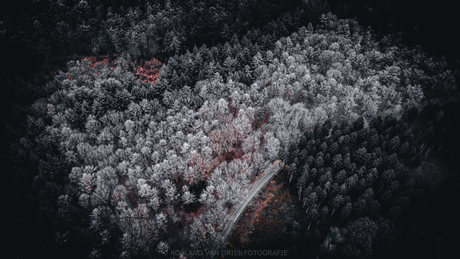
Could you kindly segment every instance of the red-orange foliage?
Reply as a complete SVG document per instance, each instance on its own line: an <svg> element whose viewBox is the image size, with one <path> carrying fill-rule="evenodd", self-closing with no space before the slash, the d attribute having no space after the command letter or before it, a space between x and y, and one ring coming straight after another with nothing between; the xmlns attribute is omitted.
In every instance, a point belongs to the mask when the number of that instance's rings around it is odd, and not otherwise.
<svg viewBox="0 0 460 259"><path fill-rule="evenodd" d="M256 243L260 243L259 237L264 237L277 236L281 231L283 227L283 215L280 215L284 212L279 208L288 206L291 202L289 192L279 185L275 185L272 181L272 183L268 185L265 191L271 193L265 196L269 197L259 205L260 209L258 209L255 213L254 219L250 223L249 229L252 229L248 236ZM277 191L278 195L274 195L275 191Z"/></svg>
<svg viewBox="0 0 460 259"><path fill-rule="evenodd" d="M138 79L146 83L155 83L158 79L160 70L162 63L156 59L148 61L143 65L136 66L136 61L131 64L135 66L134 72ZM101 60L98 62L94 56L87 57L81 58L81 62L85 61L89 61L90 63L89 65L90 69L94 70L93 73L96 77L99 73L98 69L108 68L109 66L112 71L116 66L117 62L115 61L108 62L107 56L100 56ZM58 69L52 72L55 76L60 70ZM69 74L67 78L72 80L72 75ZM78 73L80 71L75 71ZM118 55L114 55L115 57Z"/></svg>
<svg viewBox="0 0 460 259"><path fill-rule="evenodd" d="M224 161L231 162L232 160L241 158L244 154L241 145L243 141L242 137L235 128L228 128L223 130L219 129L220 130L214 130L209 134L211 141L211 148L213 152L215 158L220 162Z"/></svg>
<svg viewBox="0 0 460 259"><path fill-rule="evenodd" d="M159 60L154 59L153 60L145 62L145 64L140 66L135 67L135 74L139 79L139 80L144 82L145 83L155 83L158 79L159 74L162 64Z"/></svg>
<svg viewBox="0 0 460 259"><path fill-rule="evenodd" d="M244 236L246 235L256 243L260 241L256 237L264 237L275 236L280 233L283 226L283 220L282 222L283 215L280 215L279 207L286 206L292 202L288 191L284 189L282 185L278 184L273 180L263 189L263 194L259 195L241 218L234 232L230 238L226 249L237 249L243 247L248 248Z"/></svg>
<svg viewBox="0 0 460 259"><path fill-rule="evenodd" d="M256 234L252 232L253 230L258 232L257 236L272 236L277 234L280 232L283 225L282 219L282 215L279 215L277 208L281 207L285 203L291 202L288 192L279 183L278 185L273 179L264 189L262 194L257 197L252 204L243 215L229 240L227 249L237 249L248 245L244 239L245 234L251 238L253 238ZM272 216L268 218L261 213L265 210ZM278 196L273 194L278 191ZM245 232L250 231L250 234Z"/></svg>
<svg viewBox="0 0 460 259"><path fill-rule="evenodd" d="M86 60L91 61L90 66L92 69L96 69L96 66L99 65L103 68L106 68L109 63L108 60L107 56L101 56L101 61L98 62L95 57L91 56L90 57L86 57L81 60L81 61ZM116 61L112 61L111 63L110 61L110 69L113 70L116 63ZM99 73L100 72L95 72L93 73L97 76Z"/></svg>

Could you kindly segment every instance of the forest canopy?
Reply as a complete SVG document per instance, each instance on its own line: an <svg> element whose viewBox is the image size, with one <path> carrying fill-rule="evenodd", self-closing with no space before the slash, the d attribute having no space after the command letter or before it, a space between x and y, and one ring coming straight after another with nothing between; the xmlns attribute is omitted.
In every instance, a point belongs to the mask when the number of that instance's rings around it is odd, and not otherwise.
<svg viewBox="0 0 460 259"><path fill-rule="evenodd" d="M426 220L441 183L453 177L453 167L445 161L458 156L450 123L455 116L450 109L459 103L455 72L444 58L428 56L422 48L405 46L397 35L379 35L354 19L342 19L328 11L328 6L320 1L216 1L129 1L111 4L105 1L70 1L33 2L39 10L19 24L33 23L36 32L31 39L42 39L36 46L27 41L11 24L20 16L6 16L1 24L2 40L11 37L28 50L34 53L43 70L8 78L4 92L13 98L6 103L15 108L7 125L9 164L5 165L9 184L17 190L11 205L18 208L17 230L12 239L16 245L32 249L19 254L26 259L38 255L56 258L70 255L81 258L170 258L172 251L206 249L230 211L244 198L250 186L278 159L287 165L255 203L254 220L247 220L248 233L240 227L230 246L239 244L241 249L262 248L275 244L295 256L335 258L380 258L386 255L403 256L440 236L439 232L428 230ZM261 238L268 223L274 226L269 238ZM16 97L26 92L30 94L24 101ZM21 244L18 239L27 233L31 233ZM414 235L422 236L423 240L415 240Z"/></svg>

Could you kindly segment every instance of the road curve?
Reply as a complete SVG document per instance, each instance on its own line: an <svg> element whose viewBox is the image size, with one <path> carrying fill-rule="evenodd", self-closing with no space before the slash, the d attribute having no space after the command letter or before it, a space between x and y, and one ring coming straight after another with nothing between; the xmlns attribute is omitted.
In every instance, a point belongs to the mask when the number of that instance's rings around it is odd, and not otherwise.
<svg viewBox="0 0 460 259"><path fill-rule="evenodd" d="M214 237L211 241L209 248L209 250L216 251L221 249L226 243L232 232L236 226L240 217L247 208L253 201L259 192L259 191L263 189L277 173L281 170L284 165L284 163L277 159L272 165L264 171L263 175L258 178L251 186L248 191L246 197L237 204L226 218L219 228L221 231L216 232Z"/></svg>

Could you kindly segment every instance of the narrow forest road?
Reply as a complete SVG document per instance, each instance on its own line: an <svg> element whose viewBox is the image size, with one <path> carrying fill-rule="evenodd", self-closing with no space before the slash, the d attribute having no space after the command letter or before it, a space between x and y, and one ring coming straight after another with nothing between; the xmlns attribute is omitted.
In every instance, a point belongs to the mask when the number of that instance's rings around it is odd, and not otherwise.
<svg viewBox="0 0 460 259"><path fill-rule="evenodd" d="M218 251L224 247L227 241L237 224L240 218L243 213L249 206L257 195L283 167L284 163L277 160L268 168L264 171L263 175L256 180L251 186L248 191L248 193L245 198L238 203L232 210L221 225L218 232L217 231L211 242L209 249L211 251Z"/></svg>

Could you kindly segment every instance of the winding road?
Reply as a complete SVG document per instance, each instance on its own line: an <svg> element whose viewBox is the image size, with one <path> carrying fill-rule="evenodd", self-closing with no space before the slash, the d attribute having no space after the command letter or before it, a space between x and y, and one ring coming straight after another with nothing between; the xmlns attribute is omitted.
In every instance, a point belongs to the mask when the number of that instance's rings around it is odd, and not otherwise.
<svg viewBox="0 0 460 259"><path fill-rule="evenodd" d="M236 226L240 218L243 213L253 201L257 195L283 167L284 163L277 159L271 166L264 171L263 175L258 178L251 186L248 191L248 193L245 198L238 203L231 211L229 215L227 216L212 240L209 249L210 250L216 251L222 248L226 243L232 232Z"/></svg>

